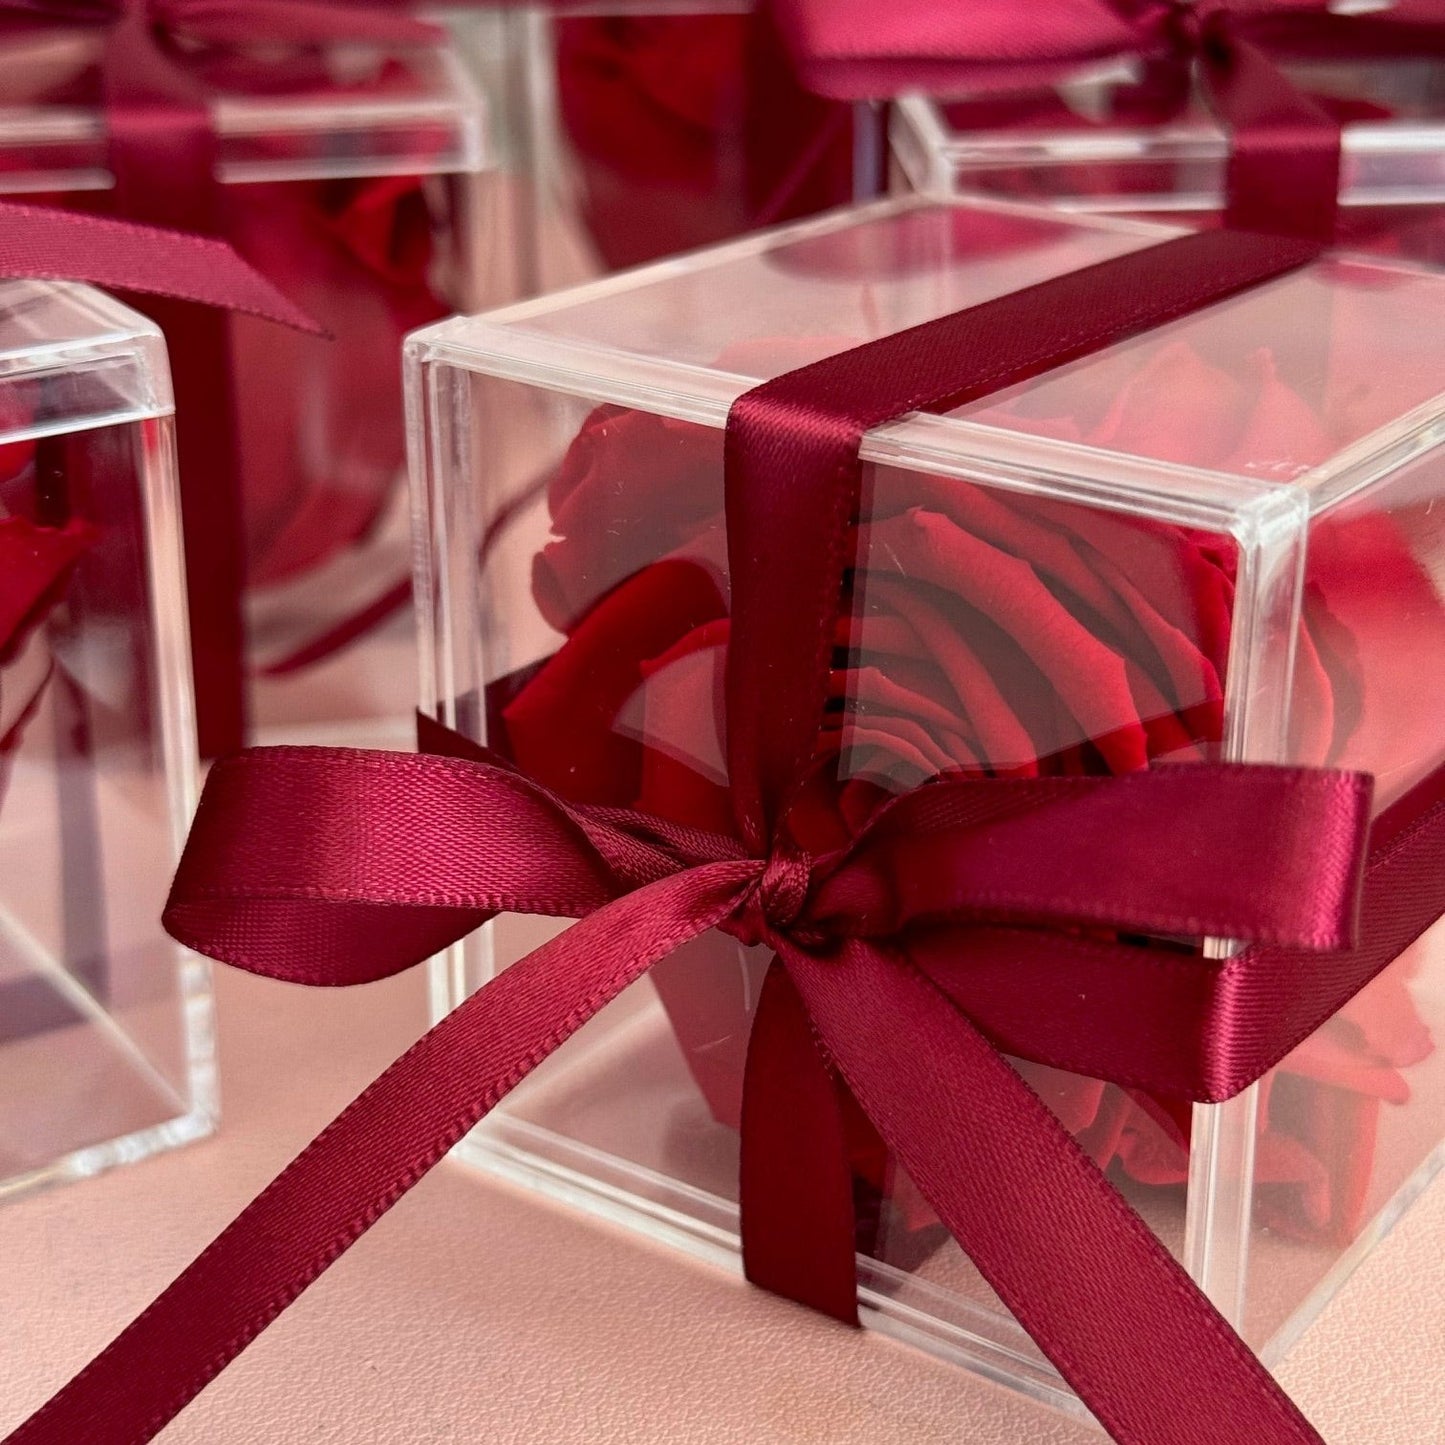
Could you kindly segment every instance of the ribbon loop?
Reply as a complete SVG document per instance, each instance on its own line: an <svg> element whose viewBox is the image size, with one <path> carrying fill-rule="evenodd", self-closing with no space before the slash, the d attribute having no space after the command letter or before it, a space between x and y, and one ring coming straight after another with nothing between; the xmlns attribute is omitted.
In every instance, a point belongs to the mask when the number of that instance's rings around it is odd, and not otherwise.
<svg viewBox="0 0 1445 1445"><path fill-rule="evenodd" d="M211 771L164 918L173 935L252 972L309 985L344 986L373 981L414 965L503 911L571 918L585 917L626 893L691 868L734 863L744 878L756 878L762 867L708 836L664 831L660 838L636 815L606 817L569 805L515 770L465 758L402 754L374 756L354 749L259 748L216 762ZM409 865L421 836L437 838L424 880ZM235 848L237 829L258 839L255 847ZM304 953L294 947L299 931L313 935Z"/></svg>
<svg viewBox="0 0 1445 1445"><path fill-rule="evenodd" d="M854 936L881 936L939 918L1096 925L1164 937L1215 937L1324 950L1351 947L1355 940L1360 859L1369 827L1372 783L1368 776L1261 766L1188 764L1155 768L1120 778L946 779L917 789L883 808L844 860L819 887L809 911L812 921Z"/></svg>

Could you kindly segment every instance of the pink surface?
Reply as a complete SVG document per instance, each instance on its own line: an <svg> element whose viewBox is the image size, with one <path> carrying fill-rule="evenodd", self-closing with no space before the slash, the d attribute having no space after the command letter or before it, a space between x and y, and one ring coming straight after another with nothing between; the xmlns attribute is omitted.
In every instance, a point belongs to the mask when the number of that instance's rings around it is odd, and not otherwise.
<svg viewBox="0 0 1445 1445"><path fill-rule="evenodd" d="M1079 1423L872 1334L851 1332L747 1288L735 1279L447 1164L421 1186L163 1434L163 1441L218 1445L423 1445L471 1441L675 1445L910 1445L966 1440L972 1445L1082 1445L1104 1438ZM224 1125L218 1137L183 1151L0 1208L0 1428L16 1423L144 1303L362 1085L424 1026L420 978L408 977L341 995L295 990L219 969ZM1354 1277L1292 1354L1281 1375L1333 1445L1412 1445L1439 1438L1445 1407L1445 1187L1436 1185Z"/></svg>

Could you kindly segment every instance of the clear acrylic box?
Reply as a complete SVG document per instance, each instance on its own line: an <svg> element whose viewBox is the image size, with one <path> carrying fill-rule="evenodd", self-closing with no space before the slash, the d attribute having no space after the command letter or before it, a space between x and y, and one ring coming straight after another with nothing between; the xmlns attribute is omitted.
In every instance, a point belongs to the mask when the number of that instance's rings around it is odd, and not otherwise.
<svg viewBox="0 0 1445 1445"><path fill-rule="evenodd" d="M1229 140L1197 89L1181 81L1177 64L1122 61L1090 69L1053 88L956 97L905 96L892 108L891 152L903 179L916 189L947 194L962 192L1056 205L1066 209L1207 220L1221 207ZM1437 263L1445 261L1445 87L1438 63L1422 59L1287 62L1281 68L1343 123L1340 241L1345 245Z"/></svg>
<svg viewBox="0 0 1445 1445"><path fill-rule="evenodd" d="M207 83L219 146L220 230L241 253L335 338L306 336L244 316L231 321L231 349L241 441L253 724L263 738L335 737L349 723L365 741L382 740L386 724L404 742L412 702L400 681L410 670L405 584L409 569L399 352L407 331L460 310L512 299L516 289L492 289L491 273L504 265L515 238L491 223L489 119L484 98L450 42L386 51L351 44L289 54L284 44L249 62L195 58L197 73ZM0 77L0 193L76 208L109 211L104 120L97 102L99 39L75 29L29 41L6 37Z"/></svg>
<svg viewBox="0 0 1445 1445"><path fill-rule="evenodd" d="M865 437L864 500L832 699L819 747L838 757L838 784L816 824L835 843L888 794L947 771L1117 773L1166 759L1293 761L1373 770L1382 807L1445 760L1445 512L1445 328L1445 278L1376 260L1332 258L947 416L911 416ZM910 196L842 212L415 335L407 346L424 708L564 794L730 831L718 710L727 616L721 428L743 390L806 361L1175 234L1151 223ZM1439 1166L1445 1134L1445 926L1436 927L1269 1076L1230 1103L1192 1108L1027 1063L1019 1068L1253 1345L1274 1362ZM460 1148L463 1158L718 1262L737 1258L737 1117L747 1029L767 958L717 933L688 944L548 1061ZM859 1259L867 1323L1050 1399L1073 1399L865 1128L850 1140L860 1212ZM443 1012L562 925L504 914L433 966L435 1008Z"/></svg>
<svg viewBox="0 0 1445 1445"><path fill-rule="evenodd" d="M161 930L160 914L195 797L195 738L177 500L170 376L162 336L150 322L95 290L72 284L0 279L0 1199L32 1185L85 1176L209 1133L216 1114L209 974L205 962L175 945Z"/></svg>
<svg viewBox="0 0 1445 1445"><path fill-rule="evenodd" d="M878 111L825 102L802 91L766 30L766 9L749 0L550 0L546 3L506 7L500 23L485 14L462 21L464 28L489 32L480 53L505 52L507 108L518 167L530 178L531 268L521 282L531 294L740 235L764 221L784 220L880 190L886 140Z"/></svg>

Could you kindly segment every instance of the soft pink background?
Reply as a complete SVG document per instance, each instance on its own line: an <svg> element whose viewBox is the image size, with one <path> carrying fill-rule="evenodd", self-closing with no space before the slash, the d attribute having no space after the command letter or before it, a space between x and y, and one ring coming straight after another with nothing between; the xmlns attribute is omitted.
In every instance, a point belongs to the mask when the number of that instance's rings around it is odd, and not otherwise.
<svg viewBox="0 0 1445 1445"><path fill-rule="evenodd" d="M542 1442L546 1445L930 1445L1081 1445L1103 1439L1081 1424L870 1333L852 1333L682 1258L445 1163L161 1436L170 1445L441 1445L445 1442ZM225 1120L221 1134L197 1146L0 1209L0 1428L16 1424L150 1298L323 1123L425 1025L419 978L408 977L348 993L296 990L218 969ZM1417 1445L1442 1438L1445 1396L1445 1188L1435 1186L1352 1280L1290 1357L1283 1377L1333 1445Z"/></svg>

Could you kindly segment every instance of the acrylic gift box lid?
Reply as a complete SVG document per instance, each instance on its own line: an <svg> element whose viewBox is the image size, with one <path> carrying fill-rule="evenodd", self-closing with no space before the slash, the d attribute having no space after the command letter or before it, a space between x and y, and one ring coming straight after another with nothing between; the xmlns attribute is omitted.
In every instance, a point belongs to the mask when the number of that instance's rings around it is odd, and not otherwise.
<svg viewBox="0 0 1445 1445"><path fill-rule="evenodd" d="M155 324L100 291L82 284L0 278L0 394L5 404L0 434L8 445L44 435L169 414L173 408L165 344Z"/></svg>
<svg viewBox="0 0 1445 1445"><path fill-rule="evenodd" d="M1126 61L1082 71L1071 81L1035 92L951 97L905 96L896 105L891 134L893 152L909 181L919 189L980 191L1098 211L1210 211L1221 205L1229 139L1197 90L1167 105L1146 69ZM1343 121L1341 199L1349 206L1435 205L1445 200L1445 105L1436 62L1422 59L1342 62L1292 62L1282 67L1303 91L1324 101Z"/></svg>
<svg viewBox="0 0 1445 1445"><path fill-rule="evenodd" d="M0 539L41 560L62 536L76 545L16 630L13 605L0 613L0 871L0 1199L31 1185L84 1176L202 1136L212 1128L216 1111L208 970L160 932L159 914L194 802L196 755L175 483L170 376L162 337L152 322L83 284L0 279ZM1 601L13 576L0 574Z"/></svg>
<svg viewBox="0 0 1445 1445"><path fill-rule="evenodd" d="M1444 760L1445 531L1430 512L1444 485L1445 276L1335 256L943 416L913 415L866 434L863 502L825 731L839 757L840 813L946 770L1104 772L1201 757L1328 763L1376 771L1381 806ZM754 383L855 344L1169 237L1165 226L916 196L852 209L481 316L454 319L413 335L408 346L424 707L572 798L668 811L676 822L729 827L716 701L727 589L722 535L722 429L731 403ZM1432 932L1260 1084L1228 1103L1183 1111L1059 1071L1021 1065L1037 1089L1254 1345L1275 1359L1435 1166L1445 1127L1445 1070L1435 1052L1445 960ZM462 1147L467 1157L715 1259L736 1250L736 1098L759 965L730 938L690 944L549 1061ZM854 1160L873 1234L858 1257L870 1322L1056 1400L1063 1387L894 1169ZM554 925L502 915L434 970L440 1011L545 938Z"/></svg>
<svg viewBox="0 0 1445 1445"><path fill-rule="evenodd" d="M447 45L414 46L388 51L353 44L331 46L321 53L322 78L311 75L290 86L277 82L273 62L258 62L267 83L249 92L217 82L210 102L220 146L219 175L225 182L269 182L477 172L491 164L486 103L456 53ZM68 98L97 63L102 42L84 31L53 33L32 41L7 40L5 78L0 83L0 192L17 193L103 189L111 185L105 166L103 117L95 105Z"/></svg>

